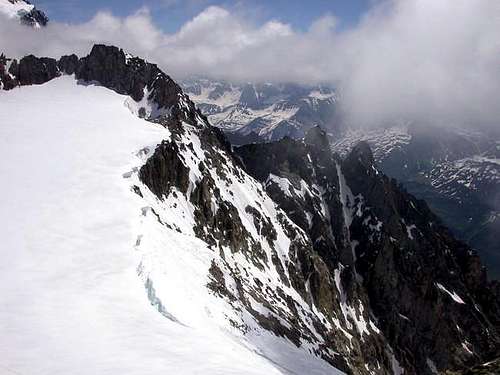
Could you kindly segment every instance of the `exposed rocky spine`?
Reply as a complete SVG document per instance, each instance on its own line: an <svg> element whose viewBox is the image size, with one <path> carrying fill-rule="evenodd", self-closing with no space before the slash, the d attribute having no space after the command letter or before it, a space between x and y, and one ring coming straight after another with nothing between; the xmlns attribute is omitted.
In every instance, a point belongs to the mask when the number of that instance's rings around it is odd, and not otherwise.
<svg viewBox="0 0 500 375"><path fill-rule="evenodd" d="M325 133L316 128L309 132L303 142L286 139L277 143L246 146L237 150L248 172L265 184L267 192L307 235L306 241L293 249L292 263L275 269L302 297L323 314L331 323L317 322L315 327L322 337L317 353L337 367L353 373L397 373L402 366L407 373L433 373L434 369L462 368L495 355L498 349L497 323L498 309L497 300L474 253L463 244L453 239L424 203L413 198L376 169L369 147L361 143L344 162L331 154ZM234 207L221 199L221 193L208 168L202 165L203 176L191 190L190 199L196 208L197 235L222 249L226 246L236 253L241 252L259 268L270 263L265 253L246 231ZM260 301L267 301L256 294L254 288L245 291L246 280L233 270L227 270L240 287L237 294L230 293L220 275L224 273L217 264L212 264L210 289L231 301L245 301L247 294ZM292 329L262 318L249 304L243 304L262 326L297 343L305 330L300 324L301 313L294 315ZM224 159L219 157L218 144L206 141L205 136L215 130L204 127L201 144L212 167L220 168ZM427 259L430 242L423 242L421 236L426 230L439 251L432 251L432 261ZM160 147L140 173L146 174L157 160L163 159ZM256 228L260 228L262 221L259 211L250 206L245 211L253 215ZM151 189L161 179L158 175L145 182ZM405 265L405 251L417 259ZM413 279L407 279L406 267L414 267ZM285 320L290 312L274 310L279 317ZM221 208L215 215L212 210L214 199ZM340 354L340 358L327 354L328 347ZM290 227L289 236L296 237L299 232ZM231 163L238 165L226 147L221 148L233 159ZM470 297L463 304L457 294ZM177 184L177 190L186 192L186 186ZM446 324L442 323L444 316L451 319ZM426 317L421 323L419 313ZM277 296L265 296L272 301ZM169 196L164 192L158 196Z"/></svg>

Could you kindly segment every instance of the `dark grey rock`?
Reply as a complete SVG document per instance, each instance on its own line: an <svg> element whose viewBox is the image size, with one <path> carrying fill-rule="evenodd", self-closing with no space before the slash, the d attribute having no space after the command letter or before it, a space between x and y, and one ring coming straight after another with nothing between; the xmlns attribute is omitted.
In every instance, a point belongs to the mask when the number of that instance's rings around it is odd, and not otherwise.
<svg viewBox="0 0 500 375"><path fill-rule="evenodd" d="M181 94L181 89L172 79L160 70L156 65L148 63L141 59L134 57L127 57L123 50L113 46L95 45L89 55L81 59L76 74L76 78L85 82L96 82L121 94L129 95L136 101L140 101L144 96L145 88L149 93L149 99L158 105L158 107L167 109L178 103L178 95Z"/></svg>
<svg viewBox="0 0 500 375"><path fill-rule="evenodd" d="M175 142L163 141L156 149L152 157L151 156L140 170L140 179L148 186L151 191L161 198L169 194L174 186L182 192L186 194L189 184L189 169L185 166L183 162L179 157L178 147Z"/></svg>
<svg viewBox="0 0 500 375"><path fill-rule="evenodd" d="M11 65L9 71L10 74L16 77L19 85L25 85L42 84L47 82L60 75L57 65L57 61L54 59L45 57L39 58L32 55L29 55L22 58L18 64L15 60Z"/></svg>
<svg viewBox="0 0 500 375"><path fill-rule="evenodd" d="M70 55L66 55L61 57L57 64L58 64L59 69L62 73L70 75L74 74L77 70L79 65L79 61L78 57L74 54Z"/></svg>

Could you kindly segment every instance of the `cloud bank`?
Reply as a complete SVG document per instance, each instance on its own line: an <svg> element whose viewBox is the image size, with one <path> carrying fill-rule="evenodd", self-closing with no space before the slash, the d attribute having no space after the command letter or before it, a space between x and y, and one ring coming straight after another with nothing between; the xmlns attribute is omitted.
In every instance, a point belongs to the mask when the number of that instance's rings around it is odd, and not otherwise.
<svg viewBox="0 0 500 375"><path fill-rule="evenodd" d="M196 74L239 81L272 81L306 83L328 82L337 85L342 95L342 107L349 121L361 124L379 124L399 118L434 123L453 123L471 126L500 127L500 3L495 0L393 0L375 4L357 25L349 29L338 30L335 15L327 15L317 20L305 31L298 31L289 25L275 20L259 25L247 21L243 16L219 7L209 7L184 25L176 34L166 34L154 24L148 9L142 9L126 18L119 18L105 12L98 13L89 22L76 25L52 23L45 29L35 31L0 18L0 50L11 56L22 56L29 53L58 57L63 54L76 53L81 56L86 55L94 43L99 42L118 45L128 51L158 64L176 79Z"/></svg>

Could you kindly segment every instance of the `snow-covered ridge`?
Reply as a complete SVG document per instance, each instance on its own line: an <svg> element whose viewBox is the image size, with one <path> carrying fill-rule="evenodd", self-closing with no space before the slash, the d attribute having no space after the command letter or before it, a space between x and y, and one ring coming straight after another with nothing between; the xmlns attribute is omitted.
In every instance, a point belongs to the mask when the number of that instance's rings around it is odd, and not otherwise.
<svg viewBox="0 0 500 375"><path fill-rule="evenodd" d="M43 84L62 75L72 75L83 84L100 84L119 93L129 95L125 104L134 115L151 120L163 116L169 117L173 115L172 111L183 115L201 119L201 114L196 110L194 105L175 82L155 65L126 53L116 46L94 45L89 55L81 58L75 55L63 56L59 60L45 57L39 58L31 55L24 57L18 61L9 59L2 55L0 57L0 89L10 90L19 86L37 84Z"/></svg>
<svg viewBox="0 0 500 375"><path fill-rule="evenodd" d="M140 70L142 63L114 48L96 46L88 57L72 62L78 66L78 76L91 80L91 84L66 76L53 78L41 86L23 87L0 94L10 98L32 90L38 94L31 100L39 102L33 110L49 99L55 101L33 125L47 130L53 114L58 113L54 106L66 109L61 121L69 122L67 116L79 116L70 127L91 133L96 125L107 134L93 134L98 140L86 146L87 133L77 136L63 133L53 138L69 146L61 151L83 156L73 172L85 176L77 191L93 192L79 203L98 212L98 204L92 200L108 199L106 194L116 194L111 205L102 209L112 211L104 223L93 224L93 213L87 213L88 222L74 222L71 215L63 219L65 224L78 231L79 235L69 232L76 242L81 237L77 250L83 254L88 251L83 238L88 235L86 228L102 225L107 235L114 236L105 228L114 228L113 205L129 209L119 212L122 241L116 244L120 249L135 249L141 256L136 265L129 262L127 267L134 267L143 282L146 304L136 300L129 301L137 308L155 310L183 332L183 326L197 333L167 333L177 341L176 347L184 341L176 336L184 335L194 342L185 343L186 351L179 356L185 361L196 352L207 352L197 344L197 337L210 337L212 353L229 351L240 353L216 365L209 359L195 370L190 365L183 367L186 373L209 372L241 372L240 368L248 367L247 360L238 361L237 356L252 358L257 366L248 372L282 373L282 368L301 373L307 370L313 373L339 372L318 357L322 340L310 319L320 322L326 320L320 311L313 311L301 295L291 287L288 274L292 242L297 246L308 241L299 233L289 233L294 226L262 190L261 186L233 163L222 147L206 154L215 147L211 142L201 142L201 136L214 137L217 133L210 128L187 97L176 89L176 85L165 78L157 91L139 93L131 91L132 98L109 93L109 97L119 97L121 117L112 117L117 101L109 102L96 81L91 78L100 71L86 71L86 63L91 59L97 67L103 54L127 66L137 63ZM232 213L242 226L234 228L248 236L241 249L224 245L225 255L216 251L210 239L212 232L200 233L200 224L197 218L199 208L192 202L193 196L207 178L212 178L219 196L209 206L214 216L230 207L236 208ZM189 189L162 196L152 194L137 174L142 164L147 163L160 142L175 142L178 148L175 155L189 172ZM281 337L262 327L264 321L278 322L288 330L297 329L288 321L290 308L282 295L283 291L300 306L301 328L310 334L292 343L291 336ZM123 119L123 111L147 128L163 129L156 141L142 142L140 135L126 129L129 123ZM149 103L170 103L169 111L156 119L163 127L139 120L134 116L148 117ZM102 83L116 91L127 92L127 83L107 72ZM90 331L83 339L91 342L102 342L101 338L92 334L85 322L63 319L60 324L65 327L74 324ZM89 167L84 155L95 153L93 147L105 148L108 142L124 143L118 148L112 146L109 154L97 153L102 163L88 157ZM61 248L49 240L51 250L41 262L54 263ZM82 366L81 371L102 372L108 368L98 360L89 367ZM126 286L129 281L112 279L109 291L103 292L103 299L113 300L114 281ZM131 136L128 143L118 137L111 142L115 121L123 126L115 131ZM229 304L217 291L222 287L239 299ZM16 349L10 353L16 370L25 359ZM167 345L161 339L164 350L161 355L171 359L176 355L169 350L175 345ZM106 173L113 174L114 180L99 174L108 159L111 163ZM100 314L115 317L116 312L106 304ZM6 102L5 114L13 114L15 100ZM106 193L100 193L98 187L85 184L89 178L97 184L102 183ZM90 243L98 251L104 251L98 244L102 238L95 232L96 241ZM168 372L173 366L163 360L158 368ZM59 349L63 357L74 355L69 347ZM254 275L243 283L237 277L244 272ZM118 204L119 199L130 199L135 207ZM115 359L119 352L110 350L111 342L106 342L104 353L111 351ZM22 104L31 106L25 116L32 116L30 95ZM93 96L104 108L91 109ZM72 206L71 200L79 197L64 198L61 204ZM128 157L111 152L125 152L134 141ZM9 121L4 121L6 131L16 130ZM60 290L48 280L45 286L54 291ZM68 181L72 181L72 170L64 168ZM32 123L21 117L20 121L29 129ZM102 260L106 268L112 261L104 255ZM102 303L100 297L89 302L89 306ZM52 362L47 364L51 372L59 372ZM22 315L27 312L15 309L7 313ZM118 187L136 199L115 192ZM44 171L50 180L59 181L50 172ZM146 346L144 350L158 353L159 349ZM19 160L6 159L6 164L17 164ZM23 247L15 238L12 248ZM121 161L134 159L121 169ZM87 269L97 260L91 255ZM39 358L31 358L26 363L40 362ZM42 316L43 324L50 324L47 316ZM259 291L262 286L265 282L265 297ZM264 235L261 225L272 231ZM220 157L220 165L216 170L213 165ZM61 61L51 60L51 64L61 66ZM102 246L111 246L106 236ZM110 273L119 275L120 271L111 268ZM110 341L117 342L114 330ZM155 79L147 87L157 87ZM44 147L33 139L34 147ZM70 163L73 158L59 155ZM78 111L71 111L74 105L80 105ZM24 184L21 175L15 183ZM67 241L62 240L60 245L68 247ZM321 349L333 356L331 349ZM225 280L217 279L221 271ZM22 140L16 138L15 144L22 144ZM90 272L88 278L99 278ZM80 141L88 148L81 149ZM69 250L68 257L76 256ZM38 339L36 328L32 333ZM191 277L186 280L186 271Z"/></svg>
<svg viewBox="0 0 500 375"><path fill-rule="evenodd" d="M263 109L255 109L243 108L236 106L217 114L209 115L209 120L218 126L228 131L240 131L242 134L254 132L262 136L272 132L278 125L284 121L290 121L300 108L296 106L285 107L278 104L273 104L268 107ZM247 126L254 121L259 121L255 126Z"/></svg>
<svg viewBox="0 0 500 375"><path fill-rule="evenodd" d="M193 235L191 204L180 197L176 200L159 201L138 181L137 172L161 140L171 137L167 129L132 116L124 104L126 98L102 87L77 85L73 77L60 77L41 86L24 87L8 92L0 92L1 141L3 154L0 169L7 178L1 188L3 196L10 197L0 214L3 230L1 293L4 303L0 311L0 338L1 366L13 372L29 373L36 367L39 374L86 374L93 373L162 374L181 370L183 374L216 373L280 374L289 372L336 373L333 368L287 341L253 326L253 333L245 337L230 324L229 317L252 322L251 318L240 315L222 299L208 293L209 269L217 254L205 242ZM246 178L236 185L234 201L249 194L273 213L274 205L258 193L259 186ZM193 133L190 140L194 146L192 155L201 156ZM282 250L286 252L286 236L279 234ZM246 261L235 254L234 262L242 266ZM143 198L136 194L134 186L141 186Z"/></svg>
<svg viewBox="0 0 500 375"><path fill-rule="evenodd" d="M232 160L222 152L221 170L208 170L199 166L214 163L207 156L207 151L199 139L199 129L184 122L182 135L172 134L170 141L179 145L180 158L189 170L189 182L186 193L176 188L160 200L137 178L131 180L140 190L148 209L142 220L143 225L138 234L138 249L142 255L139 269L141 278L155 286L155 295L173 320L197 329L215 325L244 341L260 355L294 372L338 373L335 369L310 354L317 351L322 340L309 319L325 320L321 312L311 309L307 302L289 284L288 270L293 256L290 247L292 241L306 241L300 236L294 239L284 230L282 220L286 220L288 225L293 225L276 206L258 183L242 171L235 173ZM221 197L212 196L210 206L211 214L216 216L228 206L236 208L231 213L231 220L241 221L242 228L235 227L231 230L240 230L248 236L237 249L224 238L212 244L208 239L202 240L197 230L200 224L197 220L198 208L191 198L207 179L212 179ZM286 338L280 338L262 328L260 319L276 321L290 330L293 326L288 317L292 312L280 293L293 300L303 321L296 322L297 326L305 324L312 333L312 338L305 336L294 345ZM276 231L274 240L270 241L256 220L255 212ZM203 229L210 238L216 229L208 227ZM186 279L186 273L192 275L196 280ZM158 239L167 233L168 237L164 240ZM182 148L181 144L193 146ZM212 292L206 289L207 284ZM295 345L300 345L299 351Z"/></svg>

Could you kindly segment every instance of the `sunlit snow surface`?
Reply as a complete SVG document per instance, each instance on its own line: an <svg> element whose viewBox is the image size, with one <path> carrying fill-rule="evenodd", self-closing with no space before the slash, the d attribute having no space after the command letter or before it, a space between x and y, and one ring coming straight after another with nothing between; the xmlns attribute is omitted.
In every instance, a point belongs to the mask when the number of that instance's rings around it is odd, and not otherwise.
<svg viewBox="0 0 500 375"><path fill-rule="evenodd" d="M124 104L126 98L102 87L77 85L73 77L62 77L41 86L33 86L0 93L0 164L2 208L0 212L1 257L0 270L0 372L25 375L92 374L267 374L308 372L318 374L336 372L329 365L294 348L291 344L266 333L261 340L268 348L256 348L243 337L225 330L219 322L211 322L210 309L222 309L206 291L206 276L212 255L202 241L184 234L173 235L173 231L161 231L157 223L149 225L142 215L143 201L130 190L130 172L144 163L146 157L139 151L147 147L152 151L155 145L168 136L168 130L133 116ZM149 296L137 270L139 263L144 261L144 246L151 246L150 255L166 249L162 264L157 262L154 266L165 271L162 279L170 285L162 285L165 313L161 314L150 303L155 291L150 290ZM141 251L135 246L141 233L145 235ZM169 308L176 312L175 318L169 316Z"/></svg>

